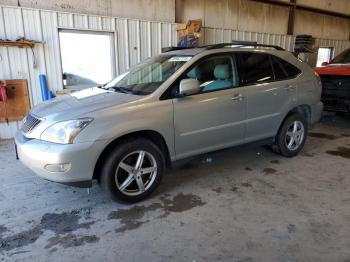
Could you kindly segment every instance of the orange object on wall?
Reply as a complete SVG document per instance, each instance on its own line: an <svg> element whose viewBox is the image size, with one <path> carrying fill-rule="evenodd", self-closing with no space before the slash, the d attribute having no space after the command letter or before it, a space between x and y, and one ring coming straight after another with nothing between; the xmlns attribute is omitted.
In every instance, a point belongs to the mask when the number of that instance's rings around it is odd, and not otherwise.
<svg viewBox="0 0 350 262"><path fill-rule="evenodd" d="M3 80L0 81L5 88L6 97L6 101L0 101L0 122L21 121L30 109L29 97L28 90L27 80Z"/></svg>

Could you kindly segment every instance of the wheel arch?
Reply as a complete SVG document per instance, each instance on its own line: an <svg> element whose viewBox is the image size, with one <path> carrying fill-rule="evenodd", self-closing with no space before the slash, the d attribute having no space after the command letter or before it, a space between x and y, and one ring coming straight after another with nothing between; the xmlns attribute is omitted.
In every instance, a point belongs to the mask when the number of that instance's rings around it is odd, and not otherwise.
<svg viewBox="0 0 350 262"><path fill-rule="evenodd" d="M165 139L159 132L152 130L142 130L138 131L135 131L121 136L116 138L107 145L104 149L99 156L94 168L93 179L99 179L101 169L104 161L109 154L116 146L124 141L124 140L132 138L144 138L149 140L159 147L159 148L165 156L166 166L169 167L171 166L171 159L169 149Z"/></svg>
<svg viewBox="0 0 350 262"><path fill-rule="evenodd" d="M306 121L309 128L311 125L311 107L309 105L303 104L297 106L291 110L289 112L285 118L284 120L289 116L294 113L297 113L304 117L304 118Z"/></svg>
<svg viewBox="0 0 350 262"><path fill-rule="evenodd" d="M289 116L295 113L297 113L304 117L307 123L308 127L308 129L311 125L311 108L309 105L303 104L295 107L288 112L282 120L279 126L277 134L278 134L284 123Z"/></svg>

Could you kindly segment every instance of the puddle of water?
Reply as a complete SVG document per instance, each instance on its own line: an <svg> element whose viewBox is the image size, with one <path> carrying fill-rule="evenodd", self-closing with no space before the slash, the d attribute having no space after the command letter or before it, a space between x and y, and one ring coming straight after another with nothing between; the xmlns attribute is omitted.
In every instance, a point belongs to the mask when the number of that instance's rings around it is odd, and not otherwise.
<svg viewBox="0 0 350 262"><path fill-rule="evenodd" d="M332 155L336 156L340 156L344 158L350 159L350 148L344 147L338 147L337 150L327 150L326 153Z"/></svg>
<svg viewBox="0 0 350 262"><path fill-rule="evenodd" d="M313 132L309 132L308 135L308 136L316 138L324 139L333 140L337 139L339 137L337 137L333 135L322 133Z"/></svg>
<svg viewBox="0 0 350 262"><path fill-rule="evenodd" d="M159 211L161 213L155 218L162 218L166 217L172 213L177 213L186 211L198 206L201 206L205 204L198 196L191 194L186 194L180 193L171 199L169 196L161 197L161 203L154 203L148 206L139 206L137 205L130 208L111 212L108 216L108 219L117 219L121 224L121 226L115 230L118 234L129 230L133 230L138 228L145 223L150 222L145 217L146 213L155 211Z"/></svg>
<svg viewBox="0 0 350 262"><path fill-rule="evenodd" d="M96 235L82 236L80 237L74 234L69 233L69 234L63 237L53 237L48 240L49 244L44 247L47 249L51 248L55 246L60 245L64 248L66 248L82 246L88 243L95 243L99 241L99 239ZM51 250L54 252L57 250Z"/></svg>
<svg viewBox="0 0 350 262"><path fill-rule="evenodd" d="M82 218L77 214L73 212L72 212L70 213L59 213L61 214L54 213L50 213L46 214L42 217L40 225L42 229L54 231L57 234L62 234L83 228L88 229L95 222L79 223L79 219Z"/></svg>
<svg viewBox="0 0 350 262"><path fill-rule="evenodd" d="M63 244L64 240L67 240L66 237L61 237L61 235L75 231L75 230L83 228L88 229L94 222L83 223L79 223L80 217L77 212L67 212L63 213L49 213L44 215L41 220L40 224L35 226L30 229L14 234L4 238L0 238L0 251L9 251L13 249L20 248L32 244L37 241L42 234L47 230L53 231L56 235L51 240L48 246L51 247L56 243L59 244ZM81 244L88 243L92 240L85 238L87 237L80 238L75 235L70 234L70 244L76 245ZM6 230L6 228L2 226L0 229L0 237ZM89 237L95 237L93 236L86 236Z"/></svg>

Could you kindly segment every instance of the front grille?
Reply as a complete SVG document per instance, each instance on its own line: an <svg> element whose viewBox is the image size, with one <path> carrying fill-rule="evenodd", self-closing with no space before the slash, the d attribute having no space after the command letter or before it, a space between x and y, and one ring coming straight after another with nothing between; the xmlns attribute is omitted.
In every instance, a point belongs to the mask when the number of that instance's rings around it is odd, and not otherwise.
<svg viewBox="0 0 350 262"><path fill-rule="evenodd" d="M34 115L28 114L24 119L22 124L21 129L23 133L28 133L34 129L37 126L41 123L41 120L39 118L32 116Z"/></svg>

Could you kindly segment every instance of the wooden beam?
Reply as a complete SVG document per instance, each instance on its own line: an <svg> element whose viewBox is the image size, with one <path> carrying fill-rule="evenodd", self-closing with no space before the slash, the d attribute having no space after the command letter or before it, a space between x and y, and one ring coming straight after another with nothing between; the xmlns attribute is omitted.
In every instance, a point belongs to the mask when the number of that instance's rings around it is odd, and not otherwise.
<svg viewBox="0 0 350 262"><path fill-rule="evenodd" d="M289 10L288 23L287 34L289 35L293 35L294 33L294 28L295 14L296 4L296 0L290 0L290 1L293 5L294 6L289 6Z"/></svg>
<svg viewBox="0 0 350 262"><path fill-rule="evenodd" d="M295 4L295 7L298 10L302 10L311 12L319 14L327 15L336 17L350 19L350 14L340 13L341 12L332 11L324 9L313 7L308 6L299 4ZM252 1L263 3L280 6L287 7L287 8L292 7L294 6L294 4L289 2L286 2L278 0L249 0Z"/></svg>
<svg viewBox="0 0 350 262"><path fill-rule="evenodd" d="M0 39L0 46L11 47L28 48L33 48L35 44L35 42L24 40L15 41L11 40L4 40Z"/></svg>

